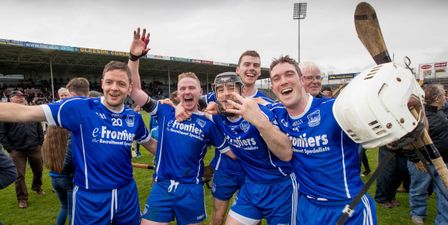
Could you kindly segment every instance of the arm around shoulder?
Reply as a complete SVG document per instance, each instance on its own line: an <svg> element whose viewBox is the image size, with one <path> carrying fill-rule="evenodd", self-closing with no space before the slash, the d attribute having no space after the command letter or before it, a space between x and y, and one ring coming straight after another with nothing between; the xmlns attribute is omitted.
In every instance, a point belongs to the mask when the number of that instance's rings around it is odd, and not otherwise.
<svg viewBox="0 0 448 225"><path fill-rule="evenodd" d="M7 122L37 122L46 121L46 119L44 111L43 106L39 105L35 106L30 106L13 103L0 103L0 121Z"/></svg>

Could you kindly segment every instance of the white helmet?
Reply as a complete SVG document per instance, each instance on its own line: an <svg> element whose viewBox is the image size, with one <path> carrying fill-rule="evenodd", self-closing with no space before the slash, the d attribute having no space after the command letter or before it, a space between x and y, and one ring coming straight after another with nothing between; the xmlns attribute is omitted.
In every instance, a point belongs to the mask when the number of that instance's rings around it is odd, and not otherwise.
<svg viewBox="0 0 448 225"><path fill-rule="evenodd" d="M411 97L416 98L421 101L424 99L424 91L421 89L412 73L408 70L391 63L387 63L378 65L364 71L354 78L341 92L335 101L333 108L334 115L338 123L341 127L354 142L359 143L365 148L371 148L386 145L403 137L414 130L417 126L419 122L411 113L408 107L408 102Z"/></svg>

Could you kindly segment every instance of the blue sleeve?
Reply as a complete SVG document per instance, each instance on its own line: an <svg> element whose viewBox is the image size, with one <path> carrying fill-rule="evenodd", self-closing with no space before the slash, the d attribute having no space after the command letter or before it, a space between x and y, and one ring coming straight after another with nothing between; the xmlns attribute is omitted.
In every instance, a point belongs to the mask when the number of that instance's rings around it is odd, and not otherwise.
<svg viewBox="0 0 448 225"><path fill-rule="evenodd" d="M214 123L210 122L210 128L208 133L208 137L212 145L215 146L216 150L221 151L219 152L224 153L230 149L229 145L228 145L224 136Z"/></svg>
<svg viewBox="0 0 448 225"><path fill-rule="evenodd" d="M135 140L139 143L144 143L148 141L149 141L150 136L148 131L140 114L137 114L138 121L138 125L135 136Z"/></svg>
<svg viewBox="0 0 448 225"><path fill-rule="evenodd" d="M206 100L208 101L205 103L209 104L211 102L216 102L216 96L214 92L209 92L207 95Z"/></svg>
<svg viewBox="0 0 448 225"><path fill-rule="evenodd" d="M158 100L156 109L152 112L150 112L150 114L151 116L156 115L158 119L162 117L160 116L167 115L170 113L170 112L176 110L173 107L167 104L161 104Z"/></svg>
<svg viewBox="0 0 448 225"><path fill-rule="evenodd" d="M262 97L264 100L268 102L268 105L270 102L270 104L274 103L274 100L270 99L272 98L266 97Z"/></svg>
<svg viewBox="0 0 448 225"><path fill-rule="evenodd" d="M261 110L264 114L269 120L270 121L274 124L276 124L276 117L273 112L270 111L268 107L259 104L259 106Z"/></svg>
<svg viewBox="0 0 448 225"><path fill-rule="evenodd" d="M88 106L88 99L72 98L66 100L48 104L48 108L44 104L44 111L49 125L54 125L59 126L72 131L79 129L79 126L82 122L83 118L83 114Z"/></svg>
<svg viewBox="0 0 448 225"><path fill-rule="evenodd" d="M214 114L216 115L212 115L212 119L213 123L218 124L224 123L223 122L223 120L224 116L219 114Z"/></svg>

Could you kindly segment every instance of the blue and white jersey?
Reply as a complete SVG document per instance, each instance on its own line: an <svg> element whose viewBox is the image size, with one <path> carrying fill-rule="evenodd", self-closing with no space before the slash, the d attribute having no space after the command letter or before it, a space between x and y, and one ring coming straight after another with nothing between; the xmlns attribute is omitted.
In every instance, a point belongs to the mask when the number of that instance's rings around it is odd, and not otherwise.
<svg viewBox="0 0 448 225"><path fill-rule="evenodd" d="M215 156L212 160L210 164L214 169L215 170L224 170L229 172L230 173L241 173L242 169L237 160L233 160L226 155L220 154L218 153L220 152L215 151ZM248 98L257 98L259 97L270 103L273 103L274 101L266 96L265 94L261 92L257 89L257 90L253 96L249 96ZM208 104L211 102L216 102L216 97L215 92L209 92L206 96L206 103Z"/></svg>
<svg viewBox="0 0 448 225"><path fill-rule="evenodd" d="M314 98L310 96L305 110L301 115L294 117L290 116L283 105L279 103L270 106L272 111L277 117L278 124L282 131L286 133L292 141L293 149L293 157L292 162L296 176L300 185L299 191L310 198L322 201L334 201L349 200L357 195L361 189L363 184L360 178L360 168L358 158L358 145L347 136L340 127L334 118L332 109L335 99L319 98Z"/></svg>
<svg viewBox="0 0 448 225"><path fill-rule="evenodd" d="M226 137L227 142L238 159L243 170L248 178L252 181L261 181L263 182L276 180L288 176L292 173L293 169L290 162L286 162L279 159L271 152L256 127L245 120L241 117L233 121L222 115L213 115L213 120ZM268 119L275 124L276 122L275 117L269 109L259 104L261 110Z"/></svg>
<svg viewBox="0 0 448 225"><path fill-rule="evenodd" d="M157 105L149 115L157 115L159 133L159 137L156 156L156 166L154 175L155 181L172 180L182 183L202 183L203 169L203 159L206 153L208 145L214 145L218 151L224 153L230 149L225 140L224 136L219 132L214 123L206 118L203 113L193 113L189 119L183 122L176 121L175 116L175 109L171 106L162 104L157 101Z"/></svg>
<svg viewBox="0 0 448 225"><path fill-rule="evenodd" d="M83 188L88 189L107 190L119 188L130 183L133 179L133 172L131 162L132 157L131 152L131 146L134 139L140 143L144 143L150 140L149 133L145 126L141 116L130 108L124 107L122 111L118 112L111 111L102 104L103 98L91 98L78 97L66 99L47 105L42 105L47 121L51 125L56 125L72 131L72 152L75 175L74 180L75 184Z"/></svg>

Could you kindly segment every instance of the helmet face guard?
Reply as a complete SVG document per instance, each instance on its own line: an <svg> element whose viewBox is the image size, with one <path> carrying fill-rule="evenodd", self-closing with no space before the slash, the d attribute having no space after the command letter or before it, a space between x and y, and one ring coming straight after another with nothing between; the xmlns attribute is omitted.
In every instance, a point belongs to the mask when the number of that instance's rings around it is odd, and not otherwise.
<svg viewBox="0 0 448 225"><path fill-rule="evenodd" d="M348 136L355 142L361 144L365 148L371 148L385 145L398 140L408 134L416 130L419 123L418 119L413 116L408 106L408 101L412 98L422 102L424 98L424 92L420 87L414 76L410 71L391 63L387 63L372 67L362 72L352 80L336 99L333 108L335 119Z"/></svg>
<svg viewBox="0 0 448 225"><path fill-rule="evenodd" d="M221 87L234 86L234 90L237 90L235 86L238 86L239 94L241 94L243 86L242 80L241 79L237 73L233 72L225 72L217 75L212 86L216 97L216 102L218 105L218 111L222 114L226 116L234 116L234 114L228 113L227 113L223 107L223 103L225 103L226 102L221 102L218 97L218 89Z"/></svg>

